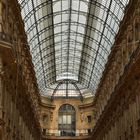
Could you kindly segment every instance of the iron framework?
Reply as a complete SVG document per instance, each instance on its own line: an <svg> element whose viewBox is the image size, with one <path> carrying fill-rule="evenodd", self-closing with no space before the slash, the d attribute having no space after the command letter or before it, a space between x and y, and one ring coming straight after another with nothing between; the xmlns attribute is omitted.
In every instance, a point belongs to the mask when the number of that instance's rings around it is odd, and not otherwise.
<svg viewBox="0 0 140 140"><path fill-rule="evenodd" d="M119 25L124 15L124 10L130 0L18 0L19 4L20 4L22 17L25 23L25 29L28 36L28 41L29 43L38 82L39 87L41 92L42 93L47 95L47 89L57 89L53 85L59 81L59 77L64 80L72 79L77 81L76 85L80 84L86 89L90 89L94 93L96 90L105 67L106 62L114 42L114 39L119 29Z"/></svg>

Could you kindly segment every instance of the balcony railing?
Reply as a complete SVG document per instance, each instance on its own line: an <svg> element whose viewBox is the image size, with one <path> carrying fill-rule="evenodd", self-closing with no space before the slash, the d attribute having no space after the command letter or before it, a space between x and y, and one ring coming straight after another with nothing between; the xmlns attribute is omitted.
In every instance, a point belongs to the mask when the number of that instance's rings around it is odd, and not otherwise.
<svg viewBox="0 0 140 140"><path fill-rule="evenodd" d="M70 137L71 135L71 137L76 136L90 136L92 131L92 129L88 129L76 130L74 132L74 130L70 132L71 131L65 130L59 130L55 129L57 130L49 129L51 130L43 129L42 131L44 136L54 136L61 137L66 136Z"/></svg>

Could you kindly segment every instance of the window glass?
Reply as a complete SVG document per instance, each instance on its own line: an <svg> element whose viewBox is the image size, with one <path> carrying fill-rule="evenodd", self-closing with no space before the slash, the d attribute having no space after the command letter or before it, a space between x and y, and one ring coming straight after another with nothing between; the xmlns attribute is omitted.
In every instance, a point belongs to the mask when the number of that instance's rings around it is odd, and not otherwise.
<svg viewBox="0 0 140 140"><path fill-rule="evenodd" d="M76 126L76 113L74 107L68 104L65 104L61 106L59 110L58 117L59 115L59 119L58 128L61 136L75 136Z"/></svg>

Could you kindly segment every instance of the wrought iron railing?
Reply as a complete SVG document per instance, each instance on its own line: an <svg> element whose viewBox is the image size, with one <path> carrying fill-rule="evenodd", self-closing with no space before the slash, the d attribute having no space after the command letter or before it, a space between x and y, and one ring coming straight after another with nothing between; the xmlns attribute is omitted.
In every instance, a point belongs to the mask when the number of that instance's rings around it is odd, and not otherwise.
<svg viewBox="0 0 140 140"><path fill-rule="evenodd" d="M48 130L46 129L41 130L43 131L43 135L46 136L57 136L61 137L66 136L72 136L70 137L77 136L90 136L92 132L92 129L83 129L79 130L81 129L77 130L76 130L69 132L66 130L60 130L54 129L56 130L52 129Z"/></svg>

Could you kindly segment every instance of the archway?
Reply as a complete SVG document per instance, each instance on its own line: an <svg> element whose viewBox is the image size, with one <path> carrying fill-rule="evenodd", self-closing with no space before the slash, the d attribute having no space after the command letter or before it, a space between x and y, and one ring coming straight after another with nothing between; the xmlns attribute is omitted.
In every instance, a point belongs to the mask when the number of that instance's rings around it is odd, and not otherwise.
<svg viewBox="0 0 140 140"><path fill-rule="evenodd" d="M61 136L75 136L76 126L76 112L73 106L68 104L65 104L61 106L59 110L58 115L59 120L58 123L58 127L60 135Z"/></svg>

